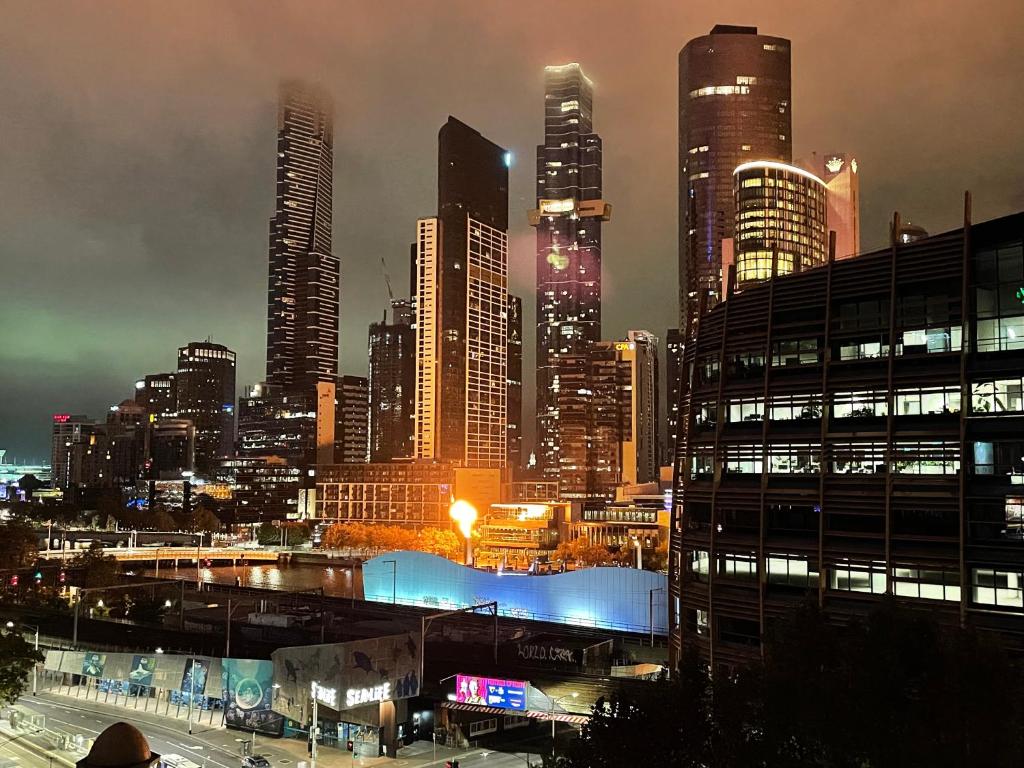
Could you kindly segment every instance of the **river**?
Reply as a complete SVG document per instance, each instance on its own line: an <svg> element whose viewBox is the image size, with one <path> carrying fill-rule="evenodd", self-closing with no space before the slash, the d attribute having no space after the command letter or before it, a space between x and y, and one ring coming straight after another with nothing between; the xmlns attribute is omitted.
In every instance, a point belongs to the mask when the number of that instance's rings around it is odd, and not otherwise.
<svg viewBox="0 0 1024 768"><path fill-rule="evenodd" d="M350 597L352 589L352 573L348 566L332 567L317 564L297 563L266 563L257 565L235 566L219 566L200 569L200 578L205 583L249 586L286 591L302 591L323 588L325 595ZM170 579L179 576L195 579L195 568L183 565L177 568L165 565L160 568L159 576ZM360 568L356 566L355 573L356 598L361 598L363 593L362 573ZM136 571L139 575L158 576L156 569L148 568Z"/></svg>

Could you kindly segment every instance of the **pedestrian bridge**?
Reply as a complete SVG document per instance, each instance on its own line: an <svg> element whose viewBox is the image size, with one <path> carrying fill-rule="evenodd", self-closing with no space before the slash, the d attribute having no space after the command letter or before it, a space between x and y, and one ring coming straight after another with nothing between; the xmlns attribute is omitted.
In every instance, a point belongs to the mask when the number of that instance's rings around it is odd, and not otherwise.
<svg viewBox="0 0 1024 768"><path fill-rule="evenodd" d="M279 553L273 550L218 547L183 547L138 547L134 548L114 547L103 549L104 554L120 562L195 561L196 559L212 561L216 563L275 562L279 559ZM53 560L70 560L85 550L39 551L39 558Z"/></svg>

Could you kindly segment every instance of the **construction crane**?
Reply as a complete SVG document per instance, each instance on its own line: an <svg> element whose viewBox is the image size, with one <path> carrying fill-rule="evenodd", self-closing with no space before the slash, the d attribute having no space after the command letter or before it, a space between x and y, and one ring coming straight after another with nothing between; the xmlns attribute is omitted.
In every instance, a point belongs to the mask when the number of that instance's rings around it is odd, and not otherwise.
<svg viewBox="0 0 1024 768"><path fill-rule="evenodd" d="M394 298L391 284L385 259L382 255L381 260L384 278L389 296L389 301L393 303Z"/></svg>

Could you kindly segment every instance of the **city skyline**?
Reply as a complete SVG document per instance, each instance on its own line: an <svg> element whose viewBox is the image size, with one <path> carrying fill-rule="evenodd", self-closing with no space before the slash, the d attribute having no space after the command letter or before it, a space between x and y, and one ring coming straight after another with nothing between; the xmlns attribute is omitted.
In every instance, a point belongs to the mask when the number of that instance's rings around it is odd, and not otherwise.
<svg viewBox="0 0 1024 768"><path fill-rule="evenodd" d="M901 69L898 85L871 76L870 67L895 67L910 54L894 47L915 20L912 6L891 16L881 65L855 53L862 41L848 39L850 67L835 64L827 32L854 23L848 12L817 18L818 26L778 14L725 10L662 21L641 18L658 41L634 61L612 34L611 12L602 33L570 50L510 49L501 55L492 94L467 96L484 73L449 71L452 52L433 75L451 79L451 95L423 100L417 77L393 89L414 126L395 133L364 90L346 100L359 65L317 75L317 53L255 64L239 42L216 54L233 60L234 88L204 86L187 95L173 82L184 63L169 66L158 55L152 67L63 95L55 82L76 86L106 59L88 54L75 76L43 64L30 36L14 41L33 13L18 8L0 47L28 57L17 68L38 86L36 94L8 82L12 108L0 118L0 135L5 135L5 206L0 260L12 270L1 319L11 342L0 353L0 444L12 457L40 457L48 453L50 412L99 414L130 395L133 381L165 366L166 350L209 335L238 352L238 386L263 379L261 293L265 294L267 188L273 176L265 158L278 81L294 75L323 82L341 107L335 125L335 253L342 263L341 373L366 375L366 325L388 305L378 258L401 260L414 220L432 210L433 127L450 111L515 153L510 194L510 293L532 295L534 248L525 213L532 205L532 149L540 138L536 110L544 66L578 60L594 80L606 153L606 195L616 205L616 224L605 233L604 339L619 338L630 328L647 328L662 337L675 316L674 59L682 46L721 19L750 25L793 41L794 158L823 145L855 154L865 171L862 198L863 250L882 245L891 208L938 234L958 225L959 188L975 187L978 220L1020 208L1021 193L1003 151L1013 140L1015 103L998 102L1004 119L972 85L985 72L997 93L1000 56L1012 49L1009 32L986 52L947 71L933 60ZM964 134L952 128L922 143L885 108L896 103L952 125L958 95L964 117L978 109L994 118ZM533 344L524 349L524 402L533 410ZM956 74L940 103L922 90L945 71ZM395 163L411 163L413 182L400 191L388 176ZM121 109L141 100L133 125L114 127ZM637 66L645 66L656 87L632 89ZM196 29L181 43L188 50L212 50ZM461 22L496 34L465 5ZM124 11L110 34L129 34L133 12ZM138 142L158 118L157 149ZM951 44L952 30L924 44L929 52ZM389 74L411 72L421 62L389 63ZM381 62L385 56L360 50L354 59ZM249 29L255 41L267 32L258 18ZM966 17L956 34L969 36L976 20ZM645 157L636 147L652 140L658 150ZM110 302L109 285L124 288L120 302ZM532 416L524 413L528 447L532 445ZM144 89L162 95L156 104L145 105ZM458 57L463 63L479 61L473 48ZM980 129L976 145L953 152ZM55 121L41 117L57 109L66 122ZM284 25L289 41L303 28ZM646 131L643 117L652 115L657 126ZM533 320L529 301L523 327ZM378 203L396 197L386 212Z"/></svg>

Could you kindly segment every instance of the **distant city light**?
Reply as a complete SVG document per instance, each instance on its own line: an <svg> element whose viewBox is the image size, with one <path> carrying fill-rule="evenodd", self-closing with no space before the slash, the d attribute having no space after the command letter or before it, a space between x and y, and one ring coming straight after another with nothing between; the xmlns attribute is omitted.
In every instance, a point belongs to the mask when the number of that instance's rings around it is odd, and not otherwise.
<svg viewBox="0 0 1024 768"><path fill-rule="evenodd" d="M513 153L510 151L506 151L504 154L504 163L506 167L511 167L513 160Z"/></svg>

